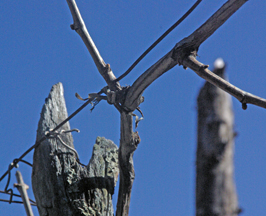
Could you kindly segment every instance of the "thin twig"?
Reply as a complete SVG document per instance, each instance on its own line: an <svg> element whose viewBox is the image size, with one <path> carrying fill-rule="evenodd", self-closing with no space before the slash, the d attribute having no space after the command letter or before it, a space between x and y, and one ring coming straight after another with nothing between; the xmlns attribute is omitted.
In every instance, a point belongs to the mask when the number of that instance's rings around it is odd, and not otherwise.
<svg viewBox="0 0 266 216"><path fill-rule="evenodd" d="M27 190L30 187L24 183L22 175L18 170L16 173L17 182L19 183L15 183L14 186L15 187L17 188L21 195L21 197L23 201L24 207L27 214L27 216L33 216L33 213L30 202L28 197Z"/></svg>
<svg viewBox="0 0 266 216"><path fill-rule="evenodd" d="M102 58L97 48L88 32L88 31L75 1L76 0L67 0L67 2L73 18L74 24L71 25L71 29L75 30L80 36L90 53L95 63L98 70L107 83L111 90L121 89L121 87L119 83L115 81L117 79L116 78L111 69L109 64L106 64Z"/></svg>
<svg viewBox="0 0 266 216"><path fill-rule="evenodd" d="M183 60L183 64L184 66L189 68L196 72L198 75L207 81L218 87L222 89L237 99L242 103L243 107L243 109L246 109L246 104L251 104L259 106L263 108L266 108L266 99L261 98L250 93L244 91L233 85L227 81L218 76L208 69L208 66L203 64L196 60L196 58L192 55L189 56Z"/></svg>
<svg viewBox="0 0 266 216"><path fill-rule="evenodd" d="M115 81L119 81L129 74L133 69L148 53L157 45L173 30L184 20L188 17L191 13L199 4L202 0L198 0L185 14L162 35L142 54L127 70L127 71L117 78Z"/></svg>
<svg viewBox="0 0 266 216"><path fill-rule="evenodd" d="M220 28L222 24L236 12L247 0L229 0L218 10L201 26L189 36L183 39L175 45L175 47L159 60L148 69L139 77L136 80L128 91L126 99L123 105L127 110L135 110L139 105L138 100L148 86L163 74L178 64L183 66L183 58L187 57L192 52L197 53L199 46L218 29Z"/></svg>
<svg viewBox="0 0 266 216"><path fill-rule="evenodd" d="M99 52L92 39L89 34L76 3L75 0L67 0L67 2L73 18L74 24L71 25L71 28L77 32L80 36L84 42L92 57L99 71L101 71L106 65Z"/></svg>

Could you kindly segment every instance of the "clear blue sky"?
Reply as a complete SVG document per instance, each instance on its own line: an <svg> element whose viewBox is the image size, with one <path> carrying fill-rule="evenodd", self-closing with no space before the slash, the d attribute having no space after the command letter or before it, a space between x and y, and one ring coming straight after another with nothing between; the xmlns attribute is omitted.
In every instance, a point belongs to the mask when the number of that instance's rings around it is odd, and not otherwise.
<svg viewBox="0 0 266 216"><path fill-rule="evenodd" d="M1 140L0 163L0 176L6 171L9 163L19 156L35 142L37 125L42 106L53 84L60 81L64 85L66 101L69 115L83 103L74 97L76 91L83 97L90 93L99 91L106 84L99 74L85 46L78 35L68 27L73 23L66 1L45 1L0 1L1 32L0 37L0 91L1 95L0 106L0 134ZM146 118L139 124L138 131L142 140L134 156L136 178L134 183L130 209L130 215L140 216L153 215L195 215L195 164L196 142L196 100L198 92L204 81L193 72L177 66L154 82L144 93L145 102L140 106ZM81 0L77 2L88 29L105 62L110 64L116 76L122 74L140 54L183 14L195 1L190 0L184 1L131 1L101 1ZM211 66L216 58L221 57L227 62L227 72L231 83L253 94L266 98L265 72L266 64L265 58L266 0L249 1L200 47L198 60ZM235 129L239 134L235 141L235 176L240 206L244 211L242 216L265 215L266 207L266 156L266 135L265 130L266 110L249 104L246 111L242 110L239 102L233 98L235 117ZM96 136L103 136L119 144L120 126L119 114L116 109L102 101L91 114L88 107L70 122L71 127L80 129L81 133L74 135L74 143L83 163L88 163ZM131 85L135 79L183 38L189 35L217 10L225 1L206 0L202 2L193 14L175 30L126 78L120 84ZM19 204L9 204L0 202L0 215L26 215L23 206ZM22 173L25 181L30 186L31 168L21 163L19 169ZM0 184L0 190L4 190L7 177ZM15 181L15 168L12 172L11 186ZM33 151L25 158L32 163ZM8 200L8 196L0 194L0 198ZM28 190L30 197L34 199L32 191ZM33 212L38 215L36 207Z"/></svg>

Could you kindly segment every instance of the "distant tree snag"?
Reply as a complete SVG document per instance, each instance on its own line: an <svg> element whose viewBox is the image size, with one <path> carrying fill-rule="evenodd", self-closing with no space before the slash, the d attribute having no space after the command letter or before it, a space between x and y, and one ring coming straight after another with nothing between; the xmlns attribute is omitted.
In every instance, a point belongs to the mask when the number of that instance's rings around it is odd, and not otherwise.
<svg viewBox="0 0 266 216"><path fill-rule="evenodd" d="M233 166L234 146L234 138L235 134L234 129L234 118L231 99L230 95L208 82L207 81L200 91L198 98L198 138L196 170L196 216L203 216L209 215L218 216L236 216L239 212L238 202L233 175L234 165ZM214 71L218 76L225 77L224 70L226 65L218 64L216 60L216 67Z"/></svg>

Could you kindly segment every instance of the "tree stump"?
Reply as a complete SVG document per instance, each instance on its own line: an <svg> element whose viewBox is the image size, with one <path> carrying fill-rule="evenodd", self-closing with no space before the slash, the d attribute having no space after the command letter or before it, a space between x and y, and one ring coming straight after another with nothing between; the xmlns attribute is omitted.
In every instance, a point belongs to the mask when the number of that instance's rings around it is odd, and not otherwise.
<svg viewBox="0 0 266 216"><path fill-rule="evenodd" d="M54 216L62 215L66 216L83 215L112 216L113 212L112 197L119 172L118 163L118 148L113 142L102 137L97 137L93 150L92 157L88 166L84 166L79 162L77 153L74 149L73 140L71 133L63 133L62 130L66 131L71 129L68 122L61 127L56 133L47 133L68 117L63 91L63 87L60 82L52 87L50 93L43 106L37 132L37 141L46 136L47 138L36 147L34 152L32 176L32 185L38 208L39 213L41 216L45 215Z"/></svg>

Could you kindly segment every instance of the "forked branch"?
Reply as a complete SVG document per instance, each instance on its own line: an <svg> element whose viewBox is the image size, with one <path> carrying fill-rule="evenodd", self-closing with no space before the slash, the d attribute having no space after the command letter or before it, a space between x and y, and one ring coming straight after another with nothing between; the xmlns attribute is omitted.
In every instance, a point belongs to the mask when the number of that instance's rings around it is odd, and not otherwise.
<svg viewBox="0 0 266 216"><path fill-rule="evenodd" d="M132 183L133 185L134 177L133 154L137 147L140 141L138 133L132 131L132 115L128 114L124 112L121 112L121 135L119 153L120 179L119 194L118 196L116 216L128 215L130 202ZM73 17L74 23L71 27L73 29L80 35L88 49L100 73L103 77L112 91L120 90L122 89L111 69L109 64L105 64L90 36L76 4L75 0L67 0L69 7ZM117 108L118 104L114 102L114 104ZM108 92L107 95L108 98Z"/></svg>
<svg viewBox="0 0 266 216"><path fill-rule="evenodd" d="M138 134L132 131L132 118L130 112L135 110L143 100L142 95L144 91L149 85L163 74L178 64L184 66L184 68L188 67L195 71L198 75L237 98L243 105L244 109L247 103L251 103L266 108L266 100L243 91L209 71L207 66L199 62L195 58L200 45L208 38L230 17L248 0L229 0L200 27L189 36L185 38L175 45L174 48L147 70L136 80L130 88L126 89L125 94L121 94L123 99L117 103L117 95L114 93L115 98L113 103L120 108L121 118L121 135L119 153L120 177L120 183L116 216L128 215L130 202L131 190L134 179L133 154L140 140ZM100 73L103 77L112 91L118 91L122 89L111 69L109 64L105 64L90 36L74 0L67 0L74 22L71 26L81 37L88 49ZM124 75L118 78L122 79Z"/></svg>
<svg viewBox="0 0 266 216"><path fill-rule="evenodd" d="M178 64L178 65L182 65L185 67L191 67L188 65L184 64L184 61L192 54L196 55L200 45L208 38L231 16L248 0L229 0L201 26L189 36L185 38L175 45L173 49L158 61L147 70L134 82L132 86L129 90L124 105L128 110L134 110L138 105L138 101L140 97L144 91L149 85L163 74ZM258 97L252 101L253 104L261 106L261 101ZM213 76L212 79L222 79L216 76ZM234 86L230 84L231 88ZM245 100L240 102L244 103ZM223 83L229 83L225 81ZM226 87L222 88L226 90ZM238 99L241 97L237 97ZM226 92L230 93L229 91ZM244 94L247 95L248 93Z"/></svg>

